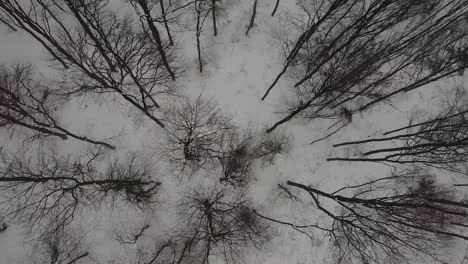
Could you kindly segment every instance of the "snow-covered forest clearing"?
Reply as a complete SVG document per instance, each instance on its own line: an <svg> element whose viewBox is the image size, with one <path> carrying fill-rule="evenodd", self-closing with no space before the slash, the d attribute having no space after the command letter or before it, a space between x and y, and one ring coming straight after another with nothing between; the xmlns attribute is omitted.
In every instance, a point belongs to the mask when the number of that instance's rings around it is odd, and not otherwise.
<svg viewBox="0 0 468 264"><path fill-rule="evenodd" d="M439 263L468 264L468 0L0 0L0 264L84 264L214 264L218 263L247 264L336 264Z"/></svg>

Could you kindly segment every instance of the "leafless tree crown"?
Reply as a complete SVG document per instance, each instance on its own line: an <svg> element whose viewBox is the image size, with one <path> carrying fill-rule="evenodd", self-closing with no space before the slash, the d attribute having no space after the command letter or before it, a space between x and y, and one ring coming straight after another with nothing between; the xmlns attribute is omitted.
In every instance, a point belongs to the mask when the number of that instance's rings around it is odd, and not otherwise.
<svg viewBox="0 0 468 264"><path fill-rule="evenodd" d="M51 136L58 137L62 139L72 138L89 143L106 147L111 149L115 149L115 147L105 142L91 139L87 137L76 134L68 130L61 125L58 118L58 113L59 106L67 100L69 96L61 95L59 89L53 89L49 87L53 84L44 84L37 80L31 65L16 65L11 68L4 66L0 67L0 127L3 127L13 133L15 128L20 127L26 128L33 132L32 138L35 139Z"/></svg>
<svg viewBox="0 0 468 264"><path fill-rule="evenodd" d="M0 65L0 128L13 136L17 128L24 128L30 141L47 138L74 139L98 146L98 150L67 156L46 148L41 140L37 156L23 158L0 148L1 232L6 232L8 221L14 219L43 231L37 262L60 264L82 263L91 259L81 240L67 231L84 209L119 201L147 212L154 206L161 185L151 167L137 153L123 160L110 150L105 157L101 147L116 149L110 143L73 132L64 126L58 112L65 102L96 96L118 103L124 103L159 127L162 152L169 161L170 170L191 173L192 177L210 175L210 188L178 181L174 212L177 219L163 237L151 237L153 223L144 225L128 235L116 234L117 242L133 250L133 263L206 264L218 260L227 263L240 263L249 249L258 249L271 239L273 224L287 226L313 239L313 232L329 237L332 254L338 263L405 263L415 256L438 258L441 251L454 246L458 239L467 240L468 205L458 192L438 182L435 175L444 170L466 174L468 133L466 101L458 97L436 115L387 132L381 137L340 143L335 146L387 143L394 146L371 149L359 157L327 159L331 161L364 161L416 167L431 166L431 174L422 170L396 170L386 177L378 176L365 182L329 191L291 180L277 184L280 196L290 200L299 210L312 208L316 222L296 225L293 220L281 220L255 209L247 191L258 169L271 165L292 146L287 135L276 128L297 117L332 119L331 132L313 142L322 141L336 134L352 122L355 115L405 93L464 73L468 65L468 0L300 0L297 4L301 18L291 17L293 39L288 35L280 36L286 56L282 67L261 99L265 100L285 75L292 79L295 93L284 117L263 132L239 128L221 105L202 96L190 99L181 94L179 81L187 68L181 65L179 37L187 29L195 40L198 72L204 73L207 65L205 39L225 34L223 22L232 1L210 0L121 0L119 9L109 0L0 0L0 23L10 30L24 32L45 50L51 67L56 70L53 81L41 76L30 64ZM263 5L254 0L248 2L252 9L245 34L252 36L256 17ZM283 0L272 1L272 17L284 8Z"/></svg>
<svg viewBox="0 0 468 264"><path fill-rule="evenodd" d="M2 205L7 215L23 220L31 226L36 227L46 224L48 229L67 225L73 221L74 217L83 207L101 204L104 198L114 199L119 198L133 205L143 208L152 204L160 183L152 180L152 174L149 168L141 165L133 158L125 162L120 162L116 160L111 161L104 170L99 169L98 160L100 154L92 153L80 160L75 160L49 153L39 153L37 161L31 160L24 160L20 158L4 154L0 166L0 187L5 196Z"/></svg>
<svg viewBox="0 0 468 264"><path fill-rule="evenodd" d="M194 191L186 196L180 205L181 217L181 223L184 228L179 231L177 236L185 241L189 242L189 247L192 256L202 263L208 263L212 257L217 257L222 259L228 263L237 263L243 259L242 252L250 247L257 247L269 240L269 228L264 221L256 216L250 206L245 194L228 192L227 189L218 189L220 190Z"/></svg>
<svg viewBox="0 0 468 264"><path fill-rule="evenodd" d="M332 1L303 1L303 10L309 18L308 23L299 27L302 33L293 44L286 41L288 53L283 68L266 92L262 99L266 98L278 81L288 71L295 77L295 88L298 99L291 107L285 117L273 125L268 131L272 131L281 125L296 117L317 118L339 118L342 114L341 109L346 108L351 114L365 110L377 103L387 100L396 94L409 91L439 80L458 74L466 68L467 38L465 15L468 9L467 1L384 1L334 0Z"/></svg>

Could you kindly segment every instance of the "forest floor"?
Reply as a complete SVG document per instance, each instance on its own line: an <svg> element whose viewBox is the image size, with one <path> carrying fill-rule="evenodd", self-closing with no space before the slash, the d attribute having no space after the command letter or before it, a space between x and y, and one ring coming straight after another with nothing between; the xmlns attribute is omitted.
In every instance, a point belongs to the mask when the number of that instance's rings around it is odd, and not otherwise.
<svg viewBox="0 0 468 264"><path fill-rule="evenodd" d="M280 70L284 59L280 41L276 36L281 35L293 14L297 12L294 0L282 0L277 15L272 18L273 1L259 1L255 26L246 37L245 32L251 13L251 1L235 0L230 3L224 18L220 19L219 34L215 38L209 30L203 33L203 55L205 62L204 73L198 73L194 38L195 32L181 31L176 34L183 57L184 73L178 84L181 93L194 98L200 95L215 100L226 115L231 116L236 124L244 130L261 131L284 115L288 99L294 96L292 85L287 76L281 80L266 101L259 100ZM381 164L365 163L328 162L326 158L339 156L344 157L359 153L364 149L350 148L333 148L332 144L350 140L367 138L406 124L409 117L416 112L425 113L435 111L446 95L442 88L452 84L442 83L429 87L425 87L393 98L390 104L384 104L353 117L352 123L331 137L311 145L311 142L326 135L332 131L333 120L293 120L280 128L291 140L289 151L277 158L273 165L255 164L254 181L248 186L248 195L257 209L265 215L293 222L298 225L322 221L308 201L298 205L278 196L278 184L291 180L314 186L327 191L331 191L369 179L388 175L392 168ZM92 210L81 217L88 243L94 257L104 263L121 263L118 261L130 261L132 248L123 249L114 239L114 231L121 229L132 229L147 223L152 225L147 235L164 236L163 230L170 229L174 222L174 208L178 195L186 189L208 184L210 177L205 175L197 175L181 183L159 152L161 130L143 117L137 117L125 104L108 100L83 97L72 101L63 107L61 119L69 129L98 138L111 138L121 153L136 151L143 153L158 169L157 178L166 186L159 195L160 202L149 215L116 207ZM285 226L274 226L274 239L260 250L252 250L246 253L248 264L281 264L330 263L329 238L319 233L311 239ZM18 33L8 33L3 30L0 34L0 63L6 64L16 60L37 62L37 67L47 75L45 54L36 47L29 38ZM0 263L12 263L25 258L24 254L29 247L21 227L13 225L4 233L0 234ZM81 143L69 140L65 142L52 142L54 147L65 153L79 152L83 147ZM0 138L2 146L12 149L21 149L4 133ZM450 258L455 263L459 263L463 253L454 252Z"/></svg>

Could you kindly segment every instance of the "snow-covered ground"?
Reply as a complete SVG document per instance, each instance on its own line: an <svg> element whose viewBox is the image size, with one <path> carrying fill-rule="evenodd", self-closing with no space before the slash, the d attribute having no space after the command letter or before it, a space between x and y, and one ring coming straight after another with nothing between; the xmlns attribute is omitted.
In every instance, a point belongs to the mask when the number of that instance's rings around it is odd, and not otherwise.
<svg viewBox="0 0 468 264"><path fill-rule="evenodd" d="M202 38L206 63L204 73L200 74L197 67L194 32L186 31L175 34L183 55L185 72L177 82L183 94L194 98L201 94L217 102L226 115L232 116L235 123L245 129L261 130L283 116L287 97L292 96L291 81L284 77L265 101L259 100L280 69L283 63L281 44L275 37L296 10L295 0L282 0L277 15L271 18L274 0L260 0L254 27L246 37L245 32L251 13L251 0L231 0L226 15L220 22L218 36L214 37L207 29ZM356 149L333 148L332 143L355 139L363 139L406 124L409 116L416 111L433 111L441 96L441 89L451 84L444 83L429 87L425 87L394 98L391 105L381 105L359 116L355 116L351 124L330 138L311 145L310 142L327 134L334 121L324 120L294 120L281 127L291 140L290 152L278 157L274 164L265 166L255 165L254 180L249 187L248 192L258 210L276 218L301 224L316 223L317 215L312 206L297 206L286 200L277 198L277 185L290 180L312 185L331 192L346 185L354 184L364 179L386 176L390 169L383 165L372 163L327 162L326 158L333 156L345 156L360 151ZM123 207L104 207L86 212L79 218L86 231L86 244L92 255L103 263L125 263L118 260L130 262L132 247L124 248L114 240L114 231L137 228L143 224L151 224L146 236L164 237L164 231L173 227L175 205L179 195L188 186L205 185L204 174L184 181L182 187L160 154L161 129L142 117L135 117L136 111L131 111L126 104L108 100L83 97L67 103L63 108L61 119L64 125L71 130L96 138L110 139L121 153L137 151L151 161L158 170L156 177L164 183L154 212L146 214ZM274 239L261 250L249 250L246 263L271 264L292 263L330 263L328 245L329 238L317 233L313 240L285 226L274 226ZM7 33L5 27L0 27L0 63L7 64L18 60L34 63L45 76L48 72L46 56L32 39L19 33ZM5 233L0 233L0 264L15 263L25 258L25 249L30 249L30 243L21 228L10 222L11 226ZM84 149L83 143L73 140L49 142L65 153L76 153ZM18 147L14 137L10 141L10 135L0 134L0 146L13 149ZM464 251L446 253L453 263L460 263Z"/></svg>

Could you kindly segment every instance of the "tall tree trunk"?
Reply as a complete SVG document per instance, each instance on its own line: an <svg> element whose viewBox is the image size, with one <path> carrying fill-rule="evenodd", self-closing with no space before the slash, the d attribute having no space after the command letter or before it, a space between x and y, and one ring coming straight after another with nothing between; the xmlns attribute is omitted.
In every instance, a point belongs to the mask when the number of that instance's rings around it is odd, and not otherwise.
<svg viewBox="0 0 468 264"><path fill-rule="evenodd" d="M380 102L388 99L399 93L403 92L407 92L421 87L429 83L437 81L444 78L448 77L457 73L462 67L457 67L456 69L452 70L441 75L435 77L431 75L413 84L394 91L388 94L378 98L370 102L359 108L360 112L368 109L372 106Z"/></svg>
<svg viewBox="0 0 468 264"><path fill-rule="evenodd" d="M261 99L263 101L268 95L273 88L277 83L282 76L284 75L291 64L301 49L304 43L308 41L318 28L323 23L339 8L339 5L332 5L322 17L315 23L308 28L298 39L295 45L288 56L285 64L282 70L277 76L274 81L269 87Z"/></svg>
<svg viewBox="0 0 468 264"><path fill-rule="evenodd" d="M273 126L266 130L266 133L270 133L276 129L279 126L287 122L292 119L298 114L309 107L311 105L312 101L309 101L307 102L301 106L298 107L287 116L281 120L276 122Z"/></svg>
<svg viewBox="0 0 468 264"><path fill-rule="evenodd" d="M60 127L56 127L56 128L64 133L69 136L78 140L79 140L93 144L100 145L104 146L110 149L115 149L116 147L105 142L89 139L88 137L84 136L79 136L75 134L70 132L67 130Z"/></svg>
<svg viewBox="0 0 468 264"><path fill-rule="evenodd" d="M109 144L105 142L90 139L84 136L79 136L59 126L55 125L52 126L41 123L38 123L38 125L32 125L10 117L10 116L0 113L0 117L4 119L13 124L27 128L38 132L47 135L59 137L64 140L67 140L69 136L74 138L78 140L93 144L100 145L104 146L111 149L115 149L115 146ZM54 131L55 129L61 132Z"/></svg>
<svg viewBox="0 0 468 264"><path fill-rule="evenodd" d="M161 38L158 30L153 22L153 19L150 13L150 11L146 2L146 0L138 0L138 2L144 13L147 24L157 45L157 47L161 55L161 59L163 60L163 63L168 72L172 79L173 80L175 80L175 75L171 68L170 67L168 60L167 62L167 57L163 47Z"/></svg>
<svg viewBox="0 0 468 264"><path fill-rule="evenodd" d="M196 33L197 49L198 56L199 68L200 73L204 72L203 71L203 64L201 56L201 46L200 42L201 28L201 11L195 2L196 7L197 17Z"/></svg>
<svg viewBox="0 0 468 264"><path fill-rule="evenodd" d="M272 16L274 16L278 8L280 0L277 0L273 11L271 15Z"/></svg>
<svg viewBox="0 0 468 264"><path fill-rule="evenodd" d="M103 57L112 72L115 72L116 70L114 63L113 63L111 58L108 56L108 52L106 51L101 43L91 29L89 24L84 19L79 11L78 7L70 2L67 1L67 4L70 10L74 15L83 29L84 29L86 33L93 41L95 45L95 46Z"/></svg>
<svg viewBox="0 0 468 264"><path fill-rule="evenodd" d="M164 0L160 0L160 4L163 20L165 27L170 43L170 45L174 45L172 36L171 35L167 20L166 14L164 6Z"/></svg>
<svg viewBox="0 0 468 264"><path fill-rule="evenodd" d="M250 22L247 29L246 34L245 32L246 36L247 36L252 27L253 27L256 15L257 4L258 0L255 0L254 2L252 15L250 21Z"/></svg>
<svg viewBox="0 0 468 264"><path fill-rule="evenodd" d="M217 32L216 17L216 0L212 0L212 16L213 22L214 36L217 36Z"/></svg>

